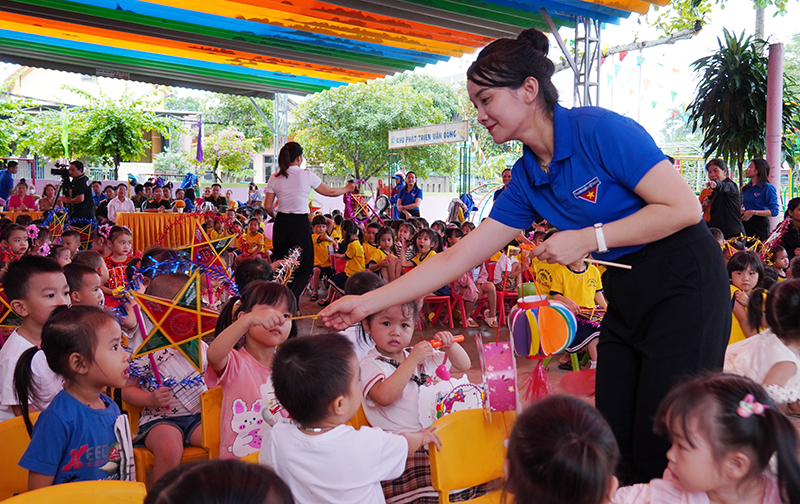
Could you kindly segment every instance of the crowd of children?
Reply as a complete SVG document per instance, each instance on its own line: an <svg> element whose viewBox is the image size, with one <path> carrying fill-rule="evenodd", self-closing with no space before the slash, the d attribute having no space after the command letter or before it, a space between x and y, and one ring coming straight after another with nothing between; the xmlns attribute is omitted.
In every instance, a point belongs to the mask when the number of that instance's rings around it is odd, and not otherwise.
<svg viewBox="0 0 800 504"><path fill-rule="evenodd" d="M213 336L200 343L201 367L199 371L174 347L163 348L147 356L130 357L154 324L118 309L120 289L134 285L145 294L172 300L189 281L188 272L165 267L178 258L174 250L155 247L142 253L132 250L132 232L121 225L97 229L88 244L77 231L66 231L55 244L48 228L0 221L4 295L21 322L0 347L0 422L21 415L33 438L19 465L29 471L29 489L84 479L131 479L130 447L147 447L154 455L149 502L167 502L165 495L179 491L178 474L208 485L211 465L179 466L184 446L201 445L200 393L212 387L222 387L219 458L236 459L258 453L260 462L275 471L252 474L231 460L213 467L238 473L248 491L269 493L279 502L438 502L431 484L427 447L441 445L435 431L420 421L420 389L438 381L443 369L462 374L473 365L466 351L444 330L432 338L409 346L425 300L392 306L339 333L297 337L298 301L290 289L273 280L269 241L264 234L266 214L254 209L234 254L222 254L234 284L227 291L216 278L207 282L202 304L220 311ZM614 474L619 455L614 439L602 417L583 401L561 396L537 402L520 416L509 442L505 492L524 501L595 503L660 502L799 502L800 470L793 449L797 437L785 415L800 412L800 259L789 262L787 251L776 245L765 258L734 243L722 242L730 275L732 332L724 370L742 377L719 374L696 377L678 385L663 403L655 425L673 441L664 478L643 486L620 487ZM335 213L312 216L315 272L309 284L310 300L325 306L337 294L362 294L391 282L475 229L472 223L427 222L424 218L359 224ZM521 283L535 281L536 291L564 304L582 320L568 352L589 352L588 369L598 365L596 316L606 308L600 269L582 259L564 267L528 257L528 252L550 236L544 222L530 228L492 258L432 294L460 296L465 301L465 326L498 326L498 291L514 293ZM239 234L239 214L208 218L206 229L210 237ZM123 403L141 409L137 435L131 439L118 405L106 392L117 388ZM464 501L488 491L484 485L451 493L451 502ZM361 407L371 427L357 430L345 424ZM768 467L771 456L776 455L777 473Z"/></svg>

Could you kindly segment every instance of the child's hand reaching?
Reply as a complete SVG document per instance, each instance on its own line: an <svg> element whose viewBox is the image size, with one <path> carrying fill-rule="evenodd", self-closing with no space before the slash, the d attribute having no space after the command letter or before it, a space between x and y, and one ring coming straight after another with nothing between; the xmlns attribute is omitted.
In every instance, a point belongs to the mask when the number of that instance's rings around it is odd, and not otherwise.
<svg viewBox="0 0 800 504"><path fill-rule="evenodd" d="M428 341L421 341L416 344L409 354L407 358L411 360L417 365L429 358L433 357L435 351Z"/></svg>
<svg viewBox="0 0 800 504"><path fill-rule="evenodd" d="M269 330L279 326L286 322L286 319L282 313L272 308L266 307L256 307L250 312L246 314L249 327L262 326L266 329Z"/></svg>
<svg viewBox="0 0 800 504"><path fill-rule="evenodd" d="M171 388L164 386L160 386L151 393L151 402L150 406L157 408L163 408L169 406L172 395Z"/></svg>

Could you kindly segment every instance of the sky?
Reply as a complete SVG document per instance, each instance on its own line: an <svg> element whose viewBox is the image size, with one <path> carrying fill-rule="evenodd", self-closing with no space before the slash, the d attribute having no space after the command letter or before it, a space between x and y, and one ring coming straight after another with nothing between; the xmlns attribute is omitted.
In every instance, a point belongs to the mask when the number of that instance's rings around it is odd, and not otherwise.
<svg viewBox="0 0 800 504"><path fill-rule="evenodd" d="M715 52L718 48L717 38L723 36L723 27L739 35L744 30L748 35L755 33L755 11L750 0L728 0L726 9L714 8L710 20L699 34L690 39L677 42L673 45L665 45L629 53L621 62L619 55L607 59L601 66L601 95L599 105L637 120L659 141L664 121L673 107L681 108L692 100L697 83L691 70L691 63L697 59ZM800 10L800 0L789 0L786 15L774 17L775 7L767 8L765 19L765 37L768 42L788 44L794 34L800 32L797 21ZM606 24L602 31L601 41L612 46L629 43L635 40L650 40L662 37L661 33L644 25L640 16L634 15L617 25ZM477 53L417 70L440 77L463 76ZM554 80L563 106L572 106L573 88L572 71L565 70L555 75ZM551 49L549 55L554 61L562 54L551 34ZM572 38L573 30L561 28L560 33L563 39ZM641 61L641 88L639 73Z"/></svg>
<svg viewBox="0 0 800 504"><path fill-rule="evenodd" d="M709 23L693 38L676 43L629 53L621 62L619 55L607 59L601 66L600 86L601 90L600 105L637 120L659 141L661 129L672 108L681 108L693 99L696 83L690 65L696 59L714 52L718 46L717 37L722 37L723 27L738 34L744 31L751 35L755 29L755 12L751 0L728 0L725 9L714 8ZM789 43L793 34L800 32L797 21L800 10L800 0L789 0L786 15L774 17L775 7L768 7L765 18L765 37L769 43ZM644 25L637 14L617 25L606 24L602 31L601 37L603 44L616 45L628 43L634 40L649 40L661 37L660 33ZM415 70L442 78L462 78L477 53ZM572 106L573 87L571 70L565 70L553 77L563 105ZM0 82L13 72L18 66L0 63ZM558 60L560 52L551 34L551 58ZM562 38L568 39L572 37L573 30L561 28ZM181 89L181 94L192 95L200 93ZM295 101L301 101L302 97L294 97Z"/></svg>

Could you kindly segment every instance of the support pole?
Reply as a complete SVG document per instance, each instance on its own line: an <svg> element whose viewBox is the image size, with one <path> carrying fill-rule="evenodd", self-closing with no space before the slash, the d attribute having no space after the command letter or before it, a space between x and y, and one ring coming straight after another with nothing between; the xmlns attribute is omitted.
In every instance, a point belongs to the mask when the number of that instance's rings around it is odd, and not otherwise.
<svg viewBox="0 0 800 504"><path fill-rule="evenodd" d="M782 43L778 43L769 45L767 87L766 148L766 159L770 167L770 181L775 187L778 195L782 195L781 184L781 163L782 159L781 142L782 138L783 76L783 59L784 47ZM770 228L774 228L783 219L779 213L778 217L770 217Z"/></svg>

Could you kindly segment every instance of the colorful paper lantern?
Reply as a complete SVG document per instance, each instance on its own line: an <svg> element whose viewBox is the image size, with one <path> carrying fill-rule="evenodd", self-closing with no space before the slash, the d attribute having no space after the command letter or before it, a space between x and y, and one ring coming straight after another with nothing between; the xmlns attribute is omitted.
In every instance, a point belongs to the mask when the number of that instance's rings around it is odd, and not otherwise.
<svg viewBox="0 0 800 504"><path fill-rule="evenodd" d="M519 401L518 390L516 380L517 375L516 364L512 345L508 342L483 343L480 335L476 335L476 340L484 385L486 391L485 408L491 411L516 411Z"/></svg>
<svg viewBox="0 0 800 504"><path fill-rule="evenodd" d="M530 358L543 358L562 351L571 344L576 334L577 324L574 314L562 303L548 299L543 295L530 295L520 300L516 306L512 308L509 317L509 326L515 354Z"/></svg>
<svg viewBox="0 0 800 504"><path fill-rule="evenodd" d="M197 270L190 275L190 279L173 299L169 299L133 292L132 295L143 311L153 323L153 327L133 354L133 358L148 354L164 348L172 347L177 349L199 372L203 373L200 338L214 332L218 316L217 312L203 307L201 301L201 272Z"/></svg>

